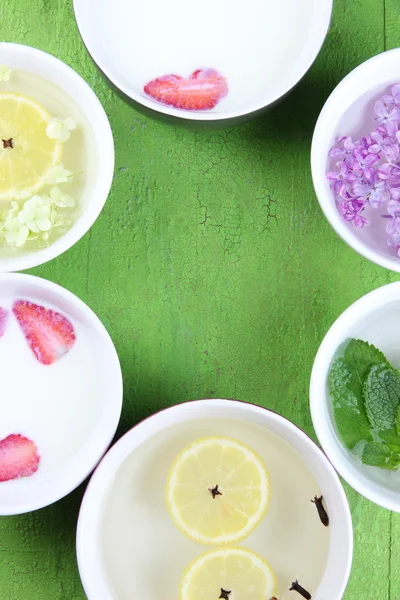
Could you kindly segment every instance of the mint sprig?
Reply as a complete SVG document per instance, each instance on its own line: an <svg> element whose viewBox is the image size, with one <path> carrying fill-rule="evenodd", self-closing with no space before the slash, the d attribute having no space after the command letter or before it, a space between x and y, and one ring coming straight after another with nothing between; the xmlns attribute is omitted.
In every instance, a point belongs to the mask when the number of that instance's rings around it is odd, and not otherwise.
<svg viewBox="0 0 400 600"><path fill-rule="evenodd" d="M353 450L361 441L364 445L361 459L364 464L392 470L399 468L400 464L400 372L391 365L380 350L362 340L352 339L346 347L342 357L335 360L332 366L329 377L329 387L333 402L334 417L340 437L347 448Z"/></svg>

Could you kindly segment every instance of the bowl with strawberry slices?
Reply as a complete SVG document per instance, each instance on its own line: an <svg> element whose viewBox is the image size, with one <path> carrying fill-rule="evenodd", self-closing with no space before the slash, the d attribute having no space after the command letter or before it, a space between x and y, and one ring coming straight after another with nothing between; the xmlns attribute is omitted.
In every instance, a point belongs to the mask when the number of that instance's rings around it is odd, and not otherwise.
<svg viewBox="0 0 400 600"><path fill-rule="evenodd" d="M117 0L99 3L95 0L74 0L75 15L82 39L94 61L110 83L139 109L156 117L166 117L175 121L230 126L256 117L283 97L297 84L311 66L318 54L328 31L332 10L333 0L284 0L248 0L245 9L239 0L223 0L217 3L212 0L205 0L199 5L176 0L167 3L156 0Z"/></svg>
<svg viewBox="0 0 400 600"><path fill-rule="evenodd" d="M0 405L0 515L20 514L39 509L60 499L77 487L92 471L110 444L119 421L122 403L122 379L118 357L109 335L95 314L73 294L54 284L32 276L16 274L1 274L0 279L0 359L2 363L2 401Z"/></svg>

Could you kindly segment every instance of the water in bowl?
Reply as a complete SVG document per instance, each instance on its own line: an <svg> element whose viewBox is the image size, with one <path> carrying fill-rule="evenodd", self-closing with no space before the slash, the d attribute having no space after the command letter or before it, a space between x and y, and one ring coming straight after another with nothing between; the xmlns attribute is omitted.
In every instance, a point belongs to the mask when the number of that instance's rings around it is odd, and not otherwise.
<svg viewBox="0 0 400 600"><path fill-rule="evenodd" d="M131 600L132 594L144 600L159 598L177 598L181 575L190 562L209 548L186 538L174 525L166 507L165 490L168 471L174 459L186 446L199 437L221 435L236 438L254 449L264 461L271 478L271 502L266 516L257 528L241 545L252 549L268 560L277 575L279 600L293 600L293 592L289 592L290 585L296 578L312 593L317 588L325 569L329 548L329 528L325 528L320 521L315 507L309 500L322 493L313 476L301 458L285 441L258 425L230 420L212 419L191 421L166 430L134 451L119 469L110 483L110 488L103 507L102 528L99 540L105 571L114 600Z"/></svg>
<svg viewBox="0 0 400 600"><path fill-rule="evenodd" d="M59 189L65 194L69 195L75 202L75 206L71 208L58 208L58 213L66 221L63 226L52 228L49 232L49 237L45 244L39 239L28 240L22 247L18 247L5 241L4 236L0 236L0 256L8 256L35 251L53 242L65 233L86 209L90 198L90 192L93 188L96 180L98 168L98 158L94 135L91 125L76 102L62 89L52 82L33 73L22 70L12 70L9 81L0 81L0 92L10 92L30 97L48 111L52 117L64 120L70 116L76 123L76 129L72 131L70 139L63 144L62 163L65 169L72 172L73 176L68 178L67 182L58 185ZM0 221L4 221L11 204L10 201L1 201L0 206ZM46 185L37 194L48 196L50 186ZM18 199L18 203L21 208L24 202ZM0 138L2 137L1 124L0 119Z"/></svg>

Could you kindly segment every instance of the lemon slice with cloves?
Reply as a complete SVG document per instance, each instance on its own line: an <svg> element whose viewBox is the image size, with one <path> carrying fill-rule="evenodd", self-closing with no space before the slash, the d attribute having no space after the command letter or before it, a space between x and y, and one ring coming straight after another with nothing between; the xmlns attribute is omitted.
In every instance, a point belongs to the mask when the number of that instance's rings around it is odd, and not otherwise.
<svg viewBox="0 0 400 600"><path fill-rule="evenodd" d="M270 495L270 486L268 473L261 459L253 450L240 442L229 438L219 437L210 437L197 440L180 454L172 465L167 482L167 504L173 520L179 529L190 538L202 544L215 545L234 544L248 536L257 526L267 511Z"/></svg>
<svg viewBox="0 0 400 600"><path fill-rule="evenodd" d="M46 184L50 169L61 162L63 145L59 140L50 139L46 133L46 128L51 116L44 107L29 97L17 93L2 92L0 96L0 203L11 200L26 199L39 192Z"/></svg>
<svg viewBox="0 0 400 600"><path fill-rule="evenodd" d="M276 578L269 564L262 558L253 552L242 548L221 548L204 554L191 563L184 573L181 580L179 600L201 600L205 598L213 600L268 600L276 595Z"/></svg>

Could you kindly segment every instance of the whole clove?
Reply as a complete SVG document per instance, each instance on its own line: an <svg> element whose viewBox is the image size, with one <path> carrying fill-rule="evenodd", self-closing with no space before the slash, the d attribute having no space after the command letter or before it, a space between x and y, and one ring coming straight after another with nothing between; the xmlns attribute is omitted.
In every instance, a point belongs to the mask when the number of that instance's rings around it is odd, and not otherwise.
<svg viewBox="0 0 400 600"><path fill-rule="evenodd" d="M2 139L3 147L4 149L9 148L13 149L12 148L14 147L13 142L13 138L8 138L10 139Z"/></svg>
<svg viewBox="0 0 400 600"><path fill-rule="evenodd" d="M219 486L217 485L213 488L209 488L208 490L211 494L213 499L217 498L216 497L216 496L220 496L224 495L218 490Z"/></svg>
<svg viewBox="0 0 400 600"><path fill-rule="evenodd" d="M221 588L221 595L219 596L219 600L229 600L229 596L231 593L231 591L227 591Z"/></svg>
<svg viewBox="0 0 400 600"><path fill-rule="evenodd" d="M311 594L301 586L298 582L298 580L294 581L288 591L295 591L297 592L307 600L311 600L312 598Z"/></svg>
<svg viewBox="0 0 400 600"><path fill-rule="evenodd" d="M318 497L316 495L313 500L310 501L315 504L318 512L319 517L324 526L327 527L329 526L329 517L325 508L323 504L323 496Z"/></svg>

